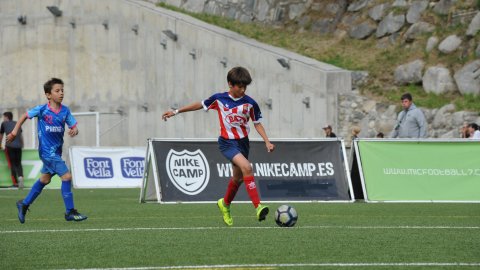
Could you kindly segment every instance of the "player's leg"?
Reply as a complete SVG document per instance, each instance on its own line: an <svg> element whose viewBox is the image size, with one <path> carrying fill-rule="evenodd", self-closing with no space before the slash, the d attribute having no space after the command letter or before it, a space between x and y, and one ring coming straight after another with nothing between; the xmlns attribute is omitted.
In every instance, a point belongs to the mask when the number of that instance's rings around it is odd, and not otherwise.
<svg viewBox="0 0 480 270"><path fill-rule="evenodd" d="M87 216L80 214L74 207L74 203L72 189L72 177L70 173L67 168L66 172L61 175L62 184L61 189L62 196L66 210L65 217L66 221L82 221L88 218ZM63 165L59 165L60 169L59 170L65 171L66 167L65 163L62 161L65 166L63 169Z"/></svg>
<svg viewBox="0 0 480 270"><path fill-rule="evenodd" d="M29 207L35 200L42 191L46 185L50 183L52 176L50 173L43 173L45 170L45 165L42 169L42 173L39 179L35 182L27 196L22 200L17 201L16 205L18 210L18 217L20 222L23 223L25 222L25 216L27 211Z"/></svg>
<svg viewBox="0 0 480 270"><path fill-rule="evenodd" d="M268 214L269 210L268 206L261 205L259 196L254 177L252 168L250 163L245 156L240 153L233 157L232 161L241 171L243 176L243 180L248 194L255 208L257 213L257 217L259 221L265 220L267 214Z"/></svg>
<svg viewBox="0 0 480 270"><path fill-rule="evenodd" d="M235 197L240 185L242 184L243 180L243 175L241 169L233 163L232 162L232 167L233 175L228 184L226 193L224 197L224 201L227 206L230 205L234 198Z"/></svg>
<svg viewBox="0 0 480 270"><path fill-rule="evenodd" d="M241 171L238 167L232 164L233 168L233 175L229 182L225 196L217 201L217 205L222 213L224 222L229 226L233 226L233 219L231 216L230 205L234 198L237 192L239 187L243 181Z"/></svg>

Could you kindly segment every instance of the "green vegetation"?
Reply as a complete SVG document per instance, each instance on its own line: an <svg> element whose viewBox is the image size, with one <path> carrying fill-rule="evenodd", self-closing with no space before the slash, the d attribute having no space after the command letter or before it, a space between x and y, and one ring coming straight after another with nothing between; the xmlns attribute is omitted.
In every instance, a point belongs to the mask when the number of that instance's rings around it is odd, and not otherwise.
<svg viewBox="0 0 480 270"><path fill-rule="evenodd" d="M338 266L311 266L299 264L348 263L399 263L478 263L474 266L461 265L451 266L404 265L395 267L386 265L343 267L339 268L360 270L375 269L473 269L479 267L480 259L478 247L480 240L480 204L401 203L293 203L299 214L299 221L294 228L281 228L276 225L271 214L261 223L257 222L252 204L236 203L232 205L234 227L226 227L215 204L142 204L138 203L139 189L99 189L95 190L77 189L75 193L76 207L90 218L83 222L66 222L63 217L64 208L59 190L44 190L27 214L25 224L18 223L15 201L25 196L28 191L0 190L0 231L1 269L104 269L108 268L153 269L174 269L180 269L184 266L232 265L229 269L338 269ZM211 267L192 267L188 269L226 269ZM273 210L280 204L271 204ZM283 267L277 264L294 264ZM246 264L261 264L254 267Z"/></svg>
<svg viewBox="0 0 480 270"><path fill-rule="evenodd" d="M384 48L378 48L376 38L372 37L366 40L359 40L351 39L347 36L341 37L330 35L322 35L306 31L298 31L295 26L273 27L252 23L243 23L223 17L206 14L199 14L186 11L160 2L159 6L189 15L205 22L227 29L268 44L284 48L309 57L349 70L367 70L370 75L370 82L361 90L364 95L369 96L377 100L398 104L398 99L404 91L412 91L417 105L429 108L438 108L453 102L456 106L456 110L463 110L480 111L480 97L474 97L462 96L459 92L440 95L425 93L421 86L413 85L405 87L393 86L393 76L394 70L397 66L419 58L424 60L427 66L442 64L447 67L454 69L474 59L475 55L471 53L465 56L461 51L447 55L434 51L427 54L424 49L429 35L425 35L419 38L412 44L403 43L399 41ZM438 26L435 32L437 36L444 37L449 34L457 33L461 36L465 30L465 25L447 24L448 17L428 13L424 15L424 20Z"/></svg>

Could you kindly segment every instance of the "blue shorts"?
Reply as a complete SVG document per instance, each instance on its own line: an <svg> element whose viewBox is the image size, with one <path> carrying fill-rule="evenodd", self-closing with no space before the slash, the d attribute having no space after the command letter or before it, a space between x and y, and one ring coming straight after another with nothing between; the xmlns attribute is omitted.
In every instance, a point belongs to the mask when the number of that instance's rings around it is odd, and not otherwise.
<svg viewBox="0 0 480 270"><path fill-rule="evenodd" d="M42 159L43 165L41 172L43 174L57 175L60 176L60 177L69 172L69 170L65 162L65 161L58 157L51 157L53 158Z"/></svg>
<svg viewBox="0 0 480 270"><path fill-rule="evenodd" d="M218 139L219 149L224 156L225 157L229 160L232 161L233 157L238 154L240 153L247 159L248 159L249 151L249 141L248 137L247 137L240 139L224 139L223 137L219 137Z"/></svg>

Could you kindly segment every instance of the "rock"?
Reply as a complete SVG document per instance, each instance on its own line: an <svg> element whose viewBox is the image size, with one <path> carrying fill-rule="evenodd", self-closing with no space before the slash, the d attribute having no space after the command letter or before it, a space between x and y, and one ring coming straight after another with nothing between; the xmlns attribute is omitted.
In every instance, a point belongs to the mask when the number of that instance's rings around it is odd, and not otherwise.
<svg viewBox="0 0 480 270"><path fill-rule="evenodd" d="M433 36L429 38L427 42L426 48L426 52L429 52L435 48L439 41L439 39L435 36Z"/></svg>
<svg viewBox="0 0 480 270"><path fill-rule="evenodd" d="M370 1L371 0L359 0L354 2L349 5L347 11L351 12L355 12L360 10L367 6Z"/></svg>
<svg viewBox="0 0 480 270"><path fill-rule="evenodd" d="M436 3L433 9L434 12L441 15L448 15L453 5L456 1L457 0L441 0L437 3Z"/></svg>
<svg viewBox="0 0 480 270"><path fill-rule="evenodd" d="M358 25L352 27L349 33L349 35L351 38L358 39L365 39L369 37L376 29L376 26L372 24L367 21L364 22Z"/></svg>
<svg viewBox="0 0 480 270"><path fill-rule="evenodd" d="M455 105L453 104L449 104L445 105L437 111L433 120L432 124L433 128L437 128L435 129L446 127L447 123L450 123L452 118L452 114L455 110Z"/></svg>
<svg viewBox="0 0 480 270"><path fill-rule="evenodd" d="M393 4L391 5L394 7L407 7L408 5L407 1L405 0L395 0Z"/></svg>
<svg viewBox="0 0 480 270"><path fill-rule="evenodd" d="M312 24L311 29L312 32L316 32L322 34L332 33L330 32L333 31L333 23L332 25L333 19L325 18L318 20Z"/></svg>
<svg viewBox="0 0 480 270"><path fill-rule="evenodd" d="M450 74L449 69L439 66L433 66L435 67L430 67L426 70L422 80L424 90L428 93L432 93L439 94L449 92L457 90L456 89L454 82Z"/></svg>
<svg viewBox="0 0 480 270"><path fill-rule="evenodd" d="M385 36L385 35L394 33L400 30L403 26L405 22L405 17L403 14L399 15L394 15L392 11L379 23L376 33L376 37L379 38Z"/></svg>
<svg viewBox="0 0 480 270"><path fill-rule="evenodd" d="M475 36L478 31L479 29L480 31L480 12L478 12L472 20L466 32L466 34L468 37L472 37Z"/></svg>
<svg viewBox="0 0 480 270"><path fill-rule="evenodd" d="M479 44L476 49L475 51L475 55L476 57L480 57L480 44Z"/></svg>
<svg viewBox="0 0 480 270"><path fill-rule="evenodd" d="M289 11L288 15L290 20L293 20L299 17L305 12L306 8L307 7L303 4L293 4L289 6Z"/></svg>
<svg viewBox="0 0 480 270"><path fill-rule="evenodd" d="M405 32L404 36L404 40L408 42L410 42L414 40L419 36L425 33L430 33L434 31L435 30L435 26L430 24L426 22L420 21L411 25L409 29Z"/></svg>
<svg viewBox="0 0 480 270"><path fill-rule="evenodd" d="M476 60L469 63L463 67L454 74L454 78L457 85L459 91L463 94L469 94L480 95L480 60Z"/></svg>
<svg viewBox="0 0 480 270"><path fill-rule="evenodd" d="M438 49L442 52L446 54L450 53L456 50L460 45L462 41L458 36L454 35L450 35L442 41L439 45Z"/></svg>
<svg viewBox="0 0 480 270"><path fill-rule="evenodd" d="M367 71L352 71L351 73L352 85L352 89L356 89L362 86L367 83L368 78L369 74Z"/></svg>
<svg viewBox="0 0 480 270"><path fill-rule="evenodd" d="M411 83L415 84L416 83L420 83L422 80L422 71L425 64L422 60L419 59L414 61L397 67L394 73L394 78L395 84L400 85L406 85Z"/></svg>
<svg viewBox="0 0 480 270"><path fill-rule="evenodd" d="M371 112L376 106L376 101L372 100L368 100L364 102L362 108L363 111L369 113L367 112Z"/></svg>
<svg viewBox="0 0 480 270"><path fill-rule="evenodd" d="M370 17L371 18L376 21L380 21L385 15L386 11L390 6L388 3L384 3L384 4L377 5L369 10L368 14Z"/></svg>
<svg viewBox="0 0 480 270"><path fill-rule="evenodd" d="M428 6L429 1L423 0L421 1L417 1L413 2L408 11L406 17L407 22L412 24L417 22L420 20L421 14L425 11Z"/></svg>
<svg viewBox="0 0 480 270"><path fill-rule="evenodd" d="M439 136L439 138L455 138L459 137L458 135L458 131L454 130L453 130L446 132Z"/></svg>

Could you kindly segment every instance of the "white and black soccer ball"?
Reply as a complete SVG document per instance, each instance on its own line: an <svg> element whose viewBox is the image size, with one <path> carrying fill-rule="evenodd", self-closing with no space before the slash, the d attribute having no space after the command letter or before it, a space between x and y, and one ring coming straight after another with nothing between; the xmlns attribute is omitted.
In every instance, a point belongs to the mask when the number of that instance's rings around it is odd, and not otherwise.
<svg viewBox="0 0 480 270"><path fill-rule="evenodd" d="M274 218L278 226L283 227L293 227L296 223L298 219L298 215L296 209L288 205L281 205L281 206L277 208Z"/></svg>

